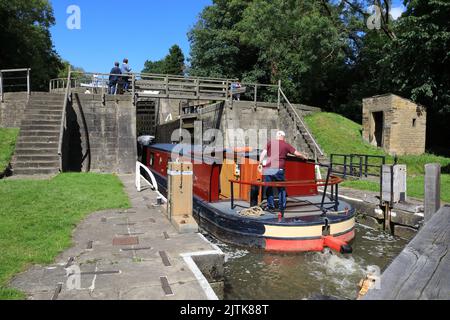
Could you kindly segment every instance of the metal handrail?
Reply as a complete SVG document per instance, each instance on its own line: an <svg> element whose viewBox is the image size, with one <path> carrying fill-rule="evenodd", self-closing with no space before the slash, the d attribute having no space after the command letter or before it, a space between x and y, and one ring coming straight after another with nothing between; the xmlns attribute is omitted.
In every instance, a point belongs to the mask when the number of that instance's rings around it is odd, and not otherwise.
<svg viewBox="0 0 450 320"><path fill-rule="evenodd" d="M31 68L21 68L17 69L1 69L0 72L0 101L3 102L4 100L4 88L3 81L4 79L3 74L8 73L27 72L27 73L26 77L22 77L8 78L11 79L27 79L26 88L27 86L27 93L28 99L31 94L31 83L30 76ZM25 86L25 84L23 85L9 85L9 87L20 86Z"/></svg>
<svg viewBox="0 0 450 320"><path fill-rule="evenodd" d="M344 180L339 177L331 175L331 167L328 167L328 171L326 179L314 180L307 180L275 182L266 182L256 181L254 182L242 181L234 179L230 179L231 197L230 201L231 207L233 210L239 205L235 205L234 192L234 184L244 185L251 186L259 187L259 193L262 193L262 188L273 187L279 188L300 187L307 187L311 186L320 187L324 187L324 191L320 205L320 209L326 214L325 205L332 204L334 205L335 210L338 210L339 202L339 191L338 187ZM333 202L325 202L327 190L330 185L332 189L331 192L331 196L330 200ZM284 217L284 211L282 211L280 216ZM320 166L327 167L325 165Z"/></svg>
<svg viewBox="0 0 450 320"><path fill-rule="evenodd" d="M373 168L380 169L386 162L386 157L378 155L358 154L330 154L330 162L333 169L333 173L342 174L345 178L347 175L352 176L364 177L373 176L380 176L369 172L369 168ZM377 165L373 164L369 164L369 159L378 159L382 162ZM343 166L343 172L338 171L334 168L337 166ZM358 175L353 174L353 168L359 168ZM343 158L343 163L336 162L334 158ZM359 159L359 162L354 163L353 159ZM347 159L350 159L350 163L348 163ZM350 168L350 170L346 169Z"/></svg>
<svg viewBox="0 0 450 320"><path fill-rule="evenodd" d="M312 140L315 148L319 152L321 156L324 156L324 152L323 152L311 133L310 132L307 127L302 118L297 112L286 96L280 86L279 89L279 90L281 94L286 101L296 117L300 122L307 133Z"/></svg>
<svg viewBox="0 0 450 320"><path fill-rule="evenodd" d="M150 186L153 191L155 191L162 200L167 203L167 198L163 195L160 193L156 179L151 171L143 164L138 161L136 163L136 170L135 185L137 189L138 192L141 192L142 188L141 187L141 179L145 179L143 180ZM143 176L141 174L140 170L141 168L145 170L148 175L149 175L151 182L150 182Z"/></svg>
<svg viewBox="0 0 450 320"><path fill-rule="evenodd" d="M313 180L283 181L271 182L253 181L255 182L249 181L242 181L234 179L230 179L229 182L233 182L233 184L245 185L249 186L270 187L307 187L314 186L321 187L327 185L327 179ZM333 185L342 183L344 180L337 176L330 175L328 182L328 185Z"/></svg>
<svg viewBox="0 0 450 320"><path fill-rule="evenodd" d="M62 173L63 169L62 150L64 132L66 121L66 113L70 94L71 90L71 72L70 68L69 68L66 91L65 92L63 108L61 120L60 131L59 141L58 148L58 154L60 158L60 170Z"/></svg>

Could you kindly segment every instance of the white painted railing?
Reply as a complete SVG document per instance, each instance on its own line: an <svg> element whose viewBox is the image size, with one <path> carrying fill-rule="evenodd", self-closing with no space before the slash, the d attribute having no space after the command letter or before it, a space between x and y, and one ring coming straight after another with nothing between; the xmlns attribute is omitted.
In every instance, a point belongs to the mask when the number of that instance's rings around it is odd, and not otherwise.
<svg viewBox="0 0 450 320"><path fill-rule="evenodd" d="M159 192L157 182L152 172L144 165L138 161L136 163L136 175L135 184L138 192L142 191L141 181L142 179L149 185L152 190L156 192L161 199L166 203L167 203L167 199ZM143 168L148 174L150 178L151 182L148 181L145 177L141 175L141 168Z"/></svg>

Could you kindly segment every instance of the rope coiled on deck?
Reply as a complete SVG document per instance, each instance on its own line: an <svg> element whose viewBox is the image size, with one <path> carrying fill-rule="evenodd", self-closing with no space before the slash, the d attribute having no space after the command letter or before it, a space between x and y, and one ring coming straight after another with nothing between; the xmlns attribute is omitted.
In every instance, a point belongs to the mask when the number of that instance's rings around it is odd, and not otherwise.
<svg viewBox="0 0 450 320"><path fill-rule="evenodd" d="M258 206L250 208L246 209L245 209L239 212L239 215L243 216L252 217L257 217L264 216L265 214L264 210Z"/></svg>

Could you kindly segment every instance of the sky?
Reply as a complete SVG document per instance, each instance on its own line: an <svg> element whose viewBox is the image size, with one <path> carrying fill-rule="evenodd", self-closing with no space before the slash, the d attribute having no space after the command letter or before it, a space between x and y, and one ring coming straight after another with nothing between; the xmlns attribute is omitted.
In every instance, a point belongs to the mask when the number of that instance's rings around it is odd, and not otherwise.
<svg viewBox="0 0 450 320"><path fill-rule="evenodd" d="M51 0L57 24L51 28L52 37L55 48L61 57L77 67L82 67L85 71L94 72L109 72L116 60L120 62L127 57L134 72L141 72L146 60L158 60L164 58L172 45L177 44L181 47L186 56L190 53L190 47L187 34L197 21L199 15L204 7L211 4L213 0L65 0ZM70 5L77 5L80 9L80 29L68 29L67 24L68 19L73 22L72 16L73 10L68 15L67 10Z"/></svg>
<svg viewBox="0 0 450 320"><path fill-rule="evenodd" d="M160 60L166 56L170 47L176 43L181 47L186 57L189 57L190 47L187 34L197 21L200 14L204 7L211 4L213 0L66 0L51 0L57 24L51 28L52 36L55 48L61 57L77 67L81 67L87 72L101 72L108 73L116 60L120 62L127 57L134 72L141 72L146 60ZM67 21L72 21L71 26L77 26L73 19L73 10L68 13L68 8L74 5L80 9L80 28L68 29ZM403 0L393 0L392 17L397 18L404 9L402 5Z"/></svg>

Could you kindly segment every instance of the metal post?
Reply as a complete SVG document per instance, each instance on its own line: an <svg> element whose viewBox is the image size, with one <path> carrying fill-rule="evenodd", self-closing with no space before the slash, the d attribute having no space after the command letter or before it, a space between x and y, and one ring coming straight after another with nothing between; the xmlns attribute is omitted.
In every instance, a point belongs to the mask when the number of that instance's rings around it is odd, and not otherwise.
<svg viewBox="0 0 450 320"><path fill-rule="evenodd" d="M234 203L234 186L233 182L230 181L231 191L231 209L234 209L235 208Z"/></svg>
<svg viewBox="0 0 450 320"><path fill-rule="evenodd" d="M227 80L226 83L226 98L225 96L227 103L229 100L229 80Z"/></svg>
<svg viewBox="0 0 450 320"><path fill-rule="evenodd" d="M277 105L278 111L280 111L281 99L281 91L280 93L281 87L281 80L279 80L278 83L278 100Z"/></svg>
<svg viewBox="0 0 450 320"><path fill-rule="evenodd" d="M132 74L132 102L134 106L136 106L135 93L136 95L135 88L135 84L136 80L135 78L135 74Z"/></svg>
<svg viewBox="0 0 450 320"><path fill-rule="evenodd" d="M254 106L256 112L257 106L257 97L258 89L257 84L255 84L254 95Z"/></svg>
<svg viewBox="0 0 450 320"><path fill-rule="evenodd" d="M168 99L169 95L169 79L167 75L165 78L165 86L166 96Z"/></svg>
<svg viewBox="0 0 450 320"><path fill-rule="evenodd" d="M200 83L199 79L197 79L195 80L196 88L196 95L199 100L200 94Z"/></svg>
<svg viewBox="0 0 450 320"><path fill-rule="evenodd" d="M331 154L330 159L330 167L333 172L333 164L334 154Z"/></svg>
<svg viewBox="0 0 450 320"><path fill-rule="evenodd" d="M336 184L335 187L335 211L338 211L339 205L339 184Z"/></svg>
<svg viewBox="0 0 450 320"><path fill-rule="evenodd" d="M380 167L380 205L384 204L383 203L383 169L384 165Z"/></svg>
<svg viewBox="0 0 450 320"><path fill-rule="evenodd" d="M353 157L355 156L351 155L350 156L350 176L353 176Z"/></svg>
<svg viewBox="0 0 450 320"><path fill-rule="evenodd" d="M367 154L365 157L365 176L367 179L368 175L368 165L369 157Z"/></svg>
<svg viewBox="0 0 450 320"><path fill-rule="evenodd" d="M326 182L324 189L324 191L322 199L321 210L324 211L324 205L327 191L330 177L331 173L331 169L332 168L328 167L328 171L327 175Z"/></svg>
<svg viewBox="0 0 450 320"><path fill-rule="evenodd" d="M359 172L359 177L362 178L363 174L362 169L363 171L363 158L364 157L360 156Z"/></svg>
<svg viewBox="0 0 450 320"><path fill-rule="evenodd" d="M345 180L346 177L347 171L347 155L344 155L344 172L343 176Z"/></svg>
<svg viewBox="0 0 450 320"><path fill-rule="evenodd" d="M31 93L30 80L30 70L32 69L27 69L27 94L29 99Z"/></svg>
<svg viewBox="0 0 450 320"><path fill-rule="evenodd" d="M4 99L3 90L3 74L0 70L0 99L2 103L4 101L3 97Z"/></svg>

